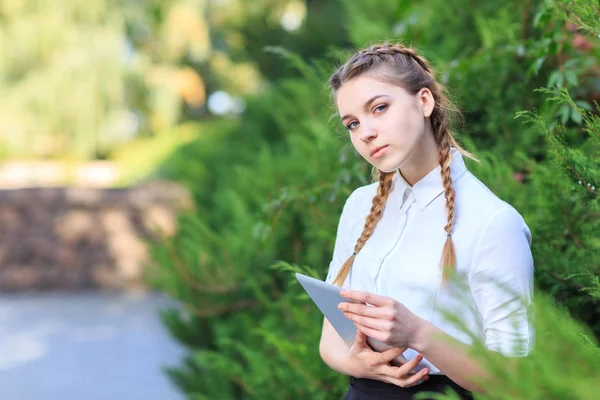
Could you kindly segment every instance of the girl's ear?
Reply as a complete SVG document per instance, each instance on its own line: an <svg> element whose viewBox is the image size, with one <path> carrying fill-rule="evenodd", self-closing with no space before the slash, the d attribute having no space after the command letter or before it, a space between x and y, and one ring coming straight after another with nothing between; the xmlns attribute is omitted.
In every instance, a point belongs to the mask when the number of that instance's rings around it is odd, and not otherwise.
<svg viewBox="0 0 600 400"><path fill-rule="evenodd" d="M427 88L423 88L417 93L418 99L421 103L421 108L423 112L424 117L430 117L432 113L435 106L435 102L432 92Z"/></svg>

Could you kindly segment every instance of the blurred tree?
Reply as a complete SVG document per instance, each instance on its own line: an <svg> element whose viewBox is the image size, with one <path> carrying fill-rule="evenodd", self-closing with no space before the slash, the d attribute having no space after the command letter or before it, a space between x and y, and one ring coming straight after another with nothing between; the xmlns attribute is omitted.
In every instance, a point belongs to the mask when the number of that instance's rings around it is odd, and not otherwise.
<svg viewBox="0 0 600 400"><path fill-rule="evenodd" d="M294 73L270 53L265 51L265 46L285 46L304 55L320 56L329 43L343 44L345 35L340 21L332 18L339 10L338 2L291 0L259 0L250 2L235 0L180 0L169 2L157 0L136 1L126 0L60 0L49 2L30 0L0 0L0 89L4 95L0 99L0 148L2 154L19 156L105 158L115 147L140 135L154 135L165 131L182 121L210 118L212 113L234 116L244 108L242 97L263 89L269 80Z"/></svg>
<svg viewBox="0 0 600 400"><path fill-rule="evenodd" d="M11 153L53 156L68 149L76 154L89 155L107 150L109 145L127 140L136 132L136 117L126 106L124 86L126 46L123 35L122 15L105 0L59 0L51 2L2 0L0 4L0 91L0 138L2 145Z"/></svg>
<svg viewBox="0 0 600 400"><path fill-rule="evenodd" d="M264 45L281 46L305 58L318 57L325 54L332 45L347 46L349 42L343 19L339 17L344 5L340 1L322 0L258 0L251 2L240 0L226 0L213 3L210 13L212 25L220 27L215 32L215 42L229 49L234 59L251 59L263 74L272 82L284 77L295 76L298 72L282 61L277 55L265 52Z"/></svg>
<svg viewBox="0 0 600 400"><path fill-rule="evenodd" d="M21 1L0 1L0 13L3 22L0 32L0 87L4 93L0 101L0 139L9 154L45 157L67 156L84 157L104 157L114 146L132 139L140 132L167 128L177 122L180 100L197 107L205 103L204 81L191 69L174 61L179 53L190 48L190 54L206 57L210 47L205 20L192 9L188 18L184 8L158 1L144 3L140 6L133 2L112 0L58 0L53 2ZM160 58L152 59L153 46L142 46L138 39L152 32L151 25L160 32ZM147 37L145 44L156 41L156 37ZM142 24L154 16L153 24Z"/></svg>

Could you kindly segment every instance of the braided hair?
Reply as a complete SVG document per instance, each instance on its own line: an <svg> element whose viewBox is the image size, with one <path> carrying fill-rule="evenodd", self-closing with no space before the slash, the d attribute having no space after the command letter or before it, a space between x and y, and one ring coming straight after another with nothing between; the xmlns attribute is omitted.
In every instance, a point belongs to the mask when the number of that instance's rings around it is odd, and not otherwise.
<svg viewBox="0 0 600 400"><path fill-rule="evenodd" d="M452 232L455 220L455 193L452 183L450 164L451 164L450 150L452 146L469 158L476 159L460 146L449 131L450 116L460 116L460 112L447 97L443 86L436 80L435 73L427 60L418 54L415 49L404 45L383 43L357 51L330 77L329 82L334 98L343 83L366 73L381 80L401 87L414 95L424 88L429 88L436 103L430 117L434 138L438 149L438 157L446 202L447 222L444 228L447 237L442 252L441 260L442 274L442 285L445 285L456 267L456 256L452 239ZM379 186L373 200L370 212L366 219L362 233L356 243L353 253L343 265L334 280L334 284L341 286L346 279L352 267L355 258L372 234L377 223L381 218L386 201L391 191L394 172L387 173L374 169L374 175L378 175Z"/></svg>

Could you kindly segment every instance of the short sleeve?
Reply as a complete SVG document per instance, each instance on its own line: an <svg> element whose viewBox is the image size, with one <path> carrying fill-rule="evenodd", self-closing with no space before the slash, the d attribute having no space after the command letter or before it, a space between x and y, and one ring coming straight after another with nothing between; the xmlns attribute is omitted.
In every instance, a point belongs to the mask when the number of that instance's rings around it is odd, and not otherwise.
<svg viewBox="0 0 600 400"><path fill-rule="evenodd" d="M470 288L482 320L486 348L513 357L526 356L533 348L534 329L531 310L533 302L533 279L534 265L530 248L531 240L531 232L518 212L514 208L510 207L499 212L490 219L483 231L474 252L469 278Z"/></svg>
<svg viewBox="0 0 600 400"><path fill-rule="evenodd" d="M329 267L328 273L325 281L332 284L342 266L352 253L355 244L351 242L351 234L353 210L353 201L356 196L356 190L347 199L344 206L339 220L334 248L332 258ZM348 277L342 286L345 288L349 288L349 280Z"/></svg>

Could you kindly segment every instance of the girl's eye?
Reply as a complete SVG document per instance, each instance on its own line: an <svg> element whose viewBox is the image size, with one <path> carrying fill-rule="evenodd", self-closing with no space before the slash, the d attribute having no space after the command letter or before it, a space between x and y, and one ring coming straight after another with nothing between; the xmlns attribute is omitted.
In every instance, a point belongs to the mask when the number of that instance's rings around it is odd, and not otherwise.
<svg viewBox="0 0 600 400"><path fill-rule="evenodd" d="M384 111L387 107L387 105L386 104L382 104L380 105L379 105L374 109L376 113L380 113Z"/></svg>
<svg viewBox="0 0 600 400"><path fill-rule="evenodd" d="M353 121L347 125L346 128L349 130L351 130L355 128L357 123L357 121Z"/></svg>

